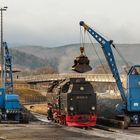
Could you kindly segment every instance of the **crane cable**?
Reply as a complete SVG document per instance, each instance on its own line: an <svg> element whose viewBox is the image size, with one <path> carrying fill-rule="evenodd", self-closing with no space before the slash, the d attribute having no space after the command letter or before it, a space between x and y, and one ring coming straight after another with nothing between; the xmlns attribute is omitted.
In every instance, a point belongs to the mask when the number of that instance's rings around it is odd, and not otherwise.
<svg viewBox="0 0 140 140"><path fill-rule="evenodd" d="M105 73L108 74L108 72L107 72L103 63L99 55L98 54L98 53L94 44L88 32L88 36L91 43L96 54L99 60L101 65L102 65L103 68Z"/></svg>
<svg viewBox="0 0 140 140"><path fill-rule="evenodd" d="M91 43L98 58L101 65L102 66L105 73L105 74L109 74L107 70L106 70L104 65L99 55L98 54L98 53L94 44L91 38L89 33L88 32L88 36ZM112 89L115 91L115 88L113 84L114 83L110 83ZM108 78L109 80L109 75Z"/></svg>
<svg viewBox="0 0 140 140"><path fill-rule="evenodd" d="M85 46L85 37L86 31L85 29L83 34L82 29L80 25L80 46L84 48ZM86 54L84 50L84 55L86 55Z"/></svg>
<svg viewBox="0 0 140 140"><path fill-rule="evenodd" d="M98 54L98 53L92 40L88 32L87 33L87 34L92 45L97 56L99 60L101 65L102 65L103 68L105 73L108 74L108 72L107 72L103 63L99 55ZM80 43L84 46L82 47L85 47L85 39L86 31L84 28L84 36L82 33L82 29L80 25ZM83 43L81 43L81 42L82 42Z"/></svg>
<svg viewBox="0 0 140 140"><path fill-rule="evenodd" d="M85 38L82 32L81 27L80 28L80 45L84 46L84 42Z"/></svg>
<svg viewBox="0 0 140 140"><path fill-rule="evenodd" d="M127 68L127 69L125 69L125 72L128 73L128 69L127 71L128 68L129 70L131 66L129 64L123 56L120 51L116 46L116 44L112 44L113 47L116 51L125 64Z"/></svg>
<svg viewBox="0 0 140 140"><path fill-rule="evenodd" d="M84 34L82 33L82 29L80 25L80 40L81 46L82 44L84 48L85 46L85 40L86 32L88 36L91 43L98 58L100 62L101 66L102 66L105 73L108 74L108 72L107 72L103 63L99 55L98 54L98 53L94 44L88 32L84 29ZM108 77L108 79L109 79L109 78Z"/></svg>
<svg viewBox="0 0 140 140"><path fill-rule="evenodd" d="M126 69L124 69L125 73L127 74L129 70L131 67L124 57L122 55L120 51L116 46L116 44L112 44L113 47L122 60L126 66ZM104 37L109 40L110 40L112 39L102 33L96 29L97 32Z"/></svg>

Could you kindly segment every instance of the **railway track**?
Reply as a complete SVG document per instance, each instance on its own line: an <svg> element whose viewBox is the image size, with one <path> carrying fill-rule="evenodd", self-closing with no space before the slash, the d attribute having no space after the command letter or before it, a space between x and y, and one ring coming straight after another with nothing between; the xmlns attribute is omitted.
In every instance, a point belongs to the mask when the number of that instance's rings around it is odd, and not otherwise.
<svg viewBox="0 0 140 140"><path fill-rule="evenodd" d="M78 128L65 126L58 124L52 122L47 119L46 115L42 115L37 113L33 113L32 111L33 114L36 118L37 119L41 122L48 124L49 123L59 126L61 126L61 128L66 130L69 131L76 132L88 135L92 135L102 137L109 138L109 139L111 138L117 140L140 140L140 127L131 127L127 130L118 129L105 126L101 125L95 125L97 126L90 129L84 130L86 129L80 129Z"/></svg>
<svg viewBox="0 0 140 140"><path fill-rule="evenodd" d="M129 127L128 130L123 130L125 133L129 133L139 135L140 138L140 127Z"/></svg>
<svg viewBox="0 0 140 140"><path fill-rule="evenodd" d="M51 123L51 121L47 119L46 115L38 114L40 113L31 112L32 115L38 120L45 123Z"/></svg>

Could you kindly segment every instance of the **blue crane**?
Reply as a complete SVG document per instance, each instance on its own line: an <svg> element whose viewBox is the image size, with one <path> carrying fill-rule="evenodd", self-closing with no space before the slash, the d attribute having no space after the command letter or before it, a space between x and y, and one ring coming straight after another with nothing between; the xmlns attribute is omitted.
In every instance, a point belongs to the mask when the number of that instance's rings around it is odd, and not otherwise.
<svg viewBox="0 0 140 140"><path fill-rule="evenodd" d="M122 100L122 102L119 106L118 104L117 110L118 110L124 113L124 116L125 128L128 128L129 125L133 124L137 125L140 124L140 74L139 76L140 69L140 65L136 65L132 66L127 74L127 92L125 92L125 91L122 84L118 70L115 60L114 55L112 49L112 47L115 47L114 43L113 45L113 40L108 40L103 37L99 34L92 28L91 28L82 21L80 22L80 26L83 26L86 31L88 31L91 36L100 44L104 54L109 66L114 78L115 78L118 89L119 89Z"/></svg>
<svg viewBox="0 0 140 140"><path fill-rule="evenodd" d="M12 56L11 56L6 42L3 42L3 46L4 58L4 76L3 87L0 88L0 122L15 121L20 123L20 122L24 123L28 123L28 113L26 113L26 111L20 104L19 100L19 96L14 93L13 85L12 68Z"/></svg>

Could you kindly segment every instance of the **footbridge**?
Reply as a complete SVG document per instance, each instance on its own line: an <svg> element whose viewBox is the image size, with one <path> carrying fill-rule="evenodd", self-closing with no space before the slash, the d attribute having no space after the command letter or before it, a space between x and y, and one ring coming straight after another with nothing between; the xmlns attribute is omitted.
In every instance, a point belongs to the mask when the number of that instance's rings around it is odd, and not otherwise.
<svg viewBox="0 0 140 140"><path fill-rule="evenodd" d="M33 75L21 77L19 75L18 79L14 78L14 80L19 81L23 81L29 83L33 83L44 82L48 81L61 80L69 78L83 78L83 77L88 81L103 82L115 82L115 80L112 74L84 74L86 73L82 74L68 73L64 73L62 74L47 74ZM125 75L121 75L121 79L123 83L124 81L125 83L126 77Z"/></svg>

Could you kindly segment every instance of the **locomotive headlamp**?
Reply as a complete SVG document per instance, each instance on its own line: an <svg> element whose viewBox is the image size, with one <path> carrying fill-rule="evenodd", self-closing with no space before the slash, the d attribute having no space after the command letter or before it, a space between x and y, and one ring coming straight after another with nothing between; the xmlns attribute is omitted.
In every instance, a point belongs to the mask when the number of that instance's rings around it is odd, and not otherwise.
<svg viewBox="0 0 140 140"><path fill-rule="evenodd" d="M71 110L69 111L71 111L75 110L74 109L71 105L69 109Z"/></svg>
<svg viewBox="0 0 140 140"><path fill-rule="evenodd" d="M93 106L92 105L91 110L95 110L95 106Z"/></svg>
<svg viewBox="0 0 140 140"><path fill-rule="evenodd" d="M80 87L80 90L83 91L84 89L84 87Z"/></svg>
<svg viewBox="0 0 140 140"><path fill-rule="evenodd" d="M73 99L74 98L70 98L71 102Z"/></svg>

